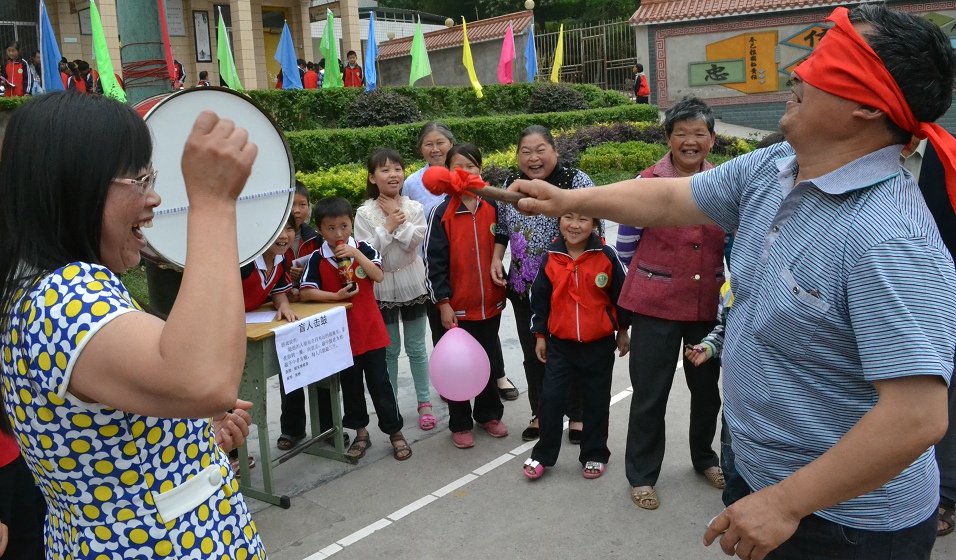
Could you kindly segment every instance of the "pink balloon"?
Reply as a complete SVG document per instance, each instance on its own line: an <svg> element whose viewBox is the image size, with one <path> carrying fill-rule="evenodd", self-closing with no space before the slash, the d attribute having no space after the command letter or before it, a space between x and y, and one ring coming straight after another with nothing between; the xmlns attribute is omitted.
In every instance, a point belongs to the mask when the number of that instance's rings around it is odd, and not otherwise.
<svg viewBox="0 0 956 560"><path fill-rule="evenodd" d="M436 345L429 360L429 370L432 383L438 392L450 401L467 401L477 396L487 385L490 375L490 362L486 352L476 339L460 327L455 327L446 332Z"/></svg>

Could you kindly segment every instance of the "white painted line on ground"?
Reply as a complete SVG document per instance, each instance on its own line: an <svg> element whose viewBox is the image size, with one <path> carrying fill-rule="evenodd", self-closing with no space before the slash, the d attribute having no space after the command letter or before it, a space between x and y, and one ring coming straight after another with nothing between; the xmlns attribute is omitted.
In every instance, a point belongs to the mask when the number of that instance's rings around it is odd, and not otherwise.
<svg viewBox="0 0 956 560"><path fill-rule="evenodd" d="M527 442L520 446L510 451L511 454L516 455L521 455L528 451L532 449L537 442L537 440Z"/></svg>
<svg viewBox="0 0 956 560"><path fill-rule="evenodd" d="M515 458L515 455L507 453L497 458L474 470L473 473L479 476L481 476L487 473L501 465Z"/></svg>
<svg viewBox="0 0 956 560"><path fill-rule="evenodd" d="M436 501L442 497L490 472L534 447L536 440L524 444L479 467L472 472L398 510L387 516L355 532L309 556L304 560L323 560L375 532ZM611 406L633 394L632 386L611 397ZM569 422L565 421L563 425L564 430L568 430Z"/></svg>
<svg viewBox="0 0 956 560"><path fill-rule="evenodd" d="M470 473L461 478L431 493L436 497L442 497L479 477Z"/></svg>
<svg viewBox="0 0 956 560"><path fill-rule="evenodd" d="M624 390L616 395L612 396L610 404L613 405L622 400L632 395L632 391L628 390Z"/></svg>
<svg viewBox="0 0 956 560"><path fill-rule="evenodd" d="M387 519L381 519L355 532L338 541L337 544L343 547L348 546L391 524L391 522Z"/></svg>
<svg viewBox="0 0 956 560"><path fill-rule="evenodd" d="M387 516L387 518L396 521L438 499L438 498L431 494L430 494L406 506Z"/></svg>

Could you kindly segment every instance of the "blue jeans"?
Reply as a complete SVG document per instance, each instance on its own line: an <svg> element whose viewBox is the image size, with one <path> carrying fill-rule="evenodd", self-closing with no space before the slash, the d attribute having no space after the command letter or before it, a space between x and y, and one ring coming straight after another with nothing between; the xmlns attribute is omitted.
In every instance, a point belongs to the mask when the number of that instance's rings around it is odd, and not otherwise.
<svg viewBox="0 0 956 560"><path fill-rule="evenodd" d="M737 470L735 466L735 455L732 448L732 439L730 431L725 418L722 413L720 466L724 476L725 482L725 487L723 491L722 498L725 508L752 492L749 487Z"/></svg>
<svg viewBox="0 0 956 560"><path fill-rule="evenodd" d="M833 559L856 560L929 560L936 537L936 516L935 511L928 519L912 527L900 530L884 532L854 529L831 522L815 515L810 515L802 520L795 534L787 541L767 556L767 560L812 560Z"/></svg>

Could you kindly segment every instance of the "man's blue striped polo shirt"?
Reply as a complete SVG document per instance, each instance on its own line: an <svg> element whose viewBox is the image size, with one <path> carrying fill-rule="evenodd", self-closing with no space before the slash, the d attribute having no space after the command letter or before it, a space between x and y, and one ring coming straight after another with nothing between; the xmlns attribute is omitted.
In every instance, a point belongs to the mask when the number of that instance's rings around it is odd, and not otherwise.
<svg viewBox="0 0 956 560"><path fill-rule="evenodd" d="M738 230L731 259L734 306L729 316L723 357L726 417L732 433L737 467L751 487L759 489L778 482L827 451L878 401L873 381L915 375L951 376L956 338L956 271L914 179L899 167L900 146L890 146L856 160L822 177L793 185L798 170L792 146L782 143L738 158L692 179L693 196L700 209L728 231ZM934 512L938 499L938 474L931 448L901 474L879 489L819 512L820 517L855 528L882 531L906 528L925 520Z"/></svg>

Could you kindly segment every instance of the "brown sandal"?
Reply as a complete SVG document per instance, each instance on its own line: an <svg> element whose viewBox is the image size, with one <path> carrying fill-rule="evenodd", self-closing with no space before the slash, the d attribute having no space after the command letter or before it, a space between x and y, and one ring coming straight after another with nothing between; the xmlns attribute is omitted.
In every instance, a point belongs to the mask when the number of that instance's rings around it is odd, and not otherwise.
<svg viewBox="0 0 956 560"><path fill-rule="evenodd" d="M367 451L372 445L368 434L360 436L357 435L347 451L347 455L357 461L358 460L364 457Z"/></svg>
<svg viewBox="0 0 956 560"><path fill-rule="evenodd" d="M653 488L649 491L644 490L638 492L636 488L632 488L631 497L635 504L643 509L650 510L656 510L659 506L659 500L658 496Z"/></svg>
<svg viewBox="0 0 956 560"><path fill-rule="evenodd" d="M396 460L402 461L406 460L412 456L412 451L406 440L400 431L395 434L390 436L390 441L393 445L393 456ZM398 447L394 446L395 442L402 442L405 444ZM407 454L401 456L401 454L407 451Z"/></svg>

